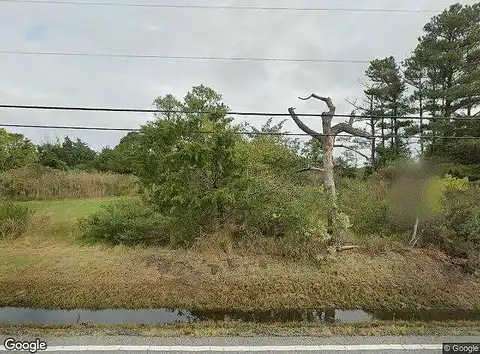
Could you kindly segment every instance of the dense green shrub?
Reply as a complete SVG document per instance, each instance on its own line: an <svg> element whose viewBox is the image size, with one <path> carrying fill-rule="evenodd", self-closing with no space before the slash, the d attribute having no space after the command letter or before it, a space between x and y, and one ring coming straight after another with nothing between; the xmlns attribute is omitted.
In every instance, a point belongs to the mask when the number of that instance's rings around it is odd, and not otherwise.
<svg viewBox="0 0 480 354"><path fill-rule="evenodd" d="M83 233L83 239L92 242L101 242L113 245L123 244L126 245L170 245L170 236L174 231L175 226L170 219L154 211L152 207L140 200L135 199L122 201L107 206L102 210L80 221L80 227Z"/></svg>
<svg viewBox="0 0 480 354"><path fill-rule="evenodd" d="M277 238L296 238L315 237L323 239L327 237L325 226L328 199L322 188L298 186L269 176L262 176L250 180L246 189L237 195L233 217L236 223L245 234L253 234Z"/></svg>
<svg viewBox="0 0 480 354"><path fill-rule="evenodd" d="M480 188L477 186L471 186L467 189L463 190L456 190L450 189L445 192L445 197L442 203L442 209L435 219L426 225L424 232L425 236L422 242L439 245L451 255L455 257L468 257L469 251L474 250L480 253Z"/></svg>
<svg viewBox="0 0 480 354"><path fill-rule="evenodd" d="M24 233L27 227L27 224L30 218L33 214L32 210L26 206L8 201L2 201L0 204L0 240L19 237Z"/></svg>
<svg viewBox="0 0 480 354"><path fill-rule="evenodd" d="M387 198L386 184L376 180L370 179L366 181L355 179L342 180L339 184L339 202L341 210L349 216L352 224L352 231L357 234L362 235L376 235L390 236L396 231L392 229L390 221L392 210Z"/></svg>
<svg viewBox="0 0 480 354"><path fill-rule="evenodd" d="M8 132L4 129L0 127L0 172L25 166L34 163L39 158L34 144L30 140L25 138L22 134Z"/></svg>

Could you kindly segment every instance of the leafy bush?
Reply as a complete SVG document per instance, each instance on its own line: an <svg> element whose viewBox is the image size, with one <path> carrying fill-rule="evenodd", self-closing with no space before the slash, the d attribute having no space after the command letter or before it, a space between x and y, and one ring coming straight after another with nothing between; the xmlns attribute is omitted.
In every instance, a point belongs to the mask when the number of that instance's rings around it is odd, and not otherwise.
<svg viewBox="0 0 480 354"><path fill-rule="evenodd" d="M137 193L137 185L136 180L133 176L120 175L108 173L92 173L81 171L62 171L38 165L31 166L0 173L0 197L4 198L29 200L34 199L65 198L88 198L114 196L131 195Z"/></svg>
<svg viewBox="0 0 480 354"><path fill-rule="evenodd" d="M367 181L348 179L339 184L339 203L342 211L346 213L349 217L352 225L352 231L357 234L362 235L372 235L376 234L385 236L389 236L394 232L391 228L390 220L391 210L387 197L386 190L386 185L381 182L372 179Z"/></svg>
<svg viewBox="0 0 480 354"><path fill-rule="evenodd" d="M445 191L442 203L442 209L435 219L425 226L425 232L424 243L429 243L439 245L451 255L454 257L468 257L469 251L474 250L480 251L480 206L478 202L480 199L480 188L476 186L471 186L467 189L450 189Z"/></svg>
<svg viewBox="0 0 480 354"><path fill-rule="evenodd" d="M0 171L5 171L16 168L25 166L35 162L38 158L35 146L31 141L27 139L21 134L13 133L9 133L4 129L0 127Z"/></svg>
<svg viewBox="0 0 480 354"><path fill-rule="evenodd" d="M252 234L276 238L289 238L299 240L307 238L316 238L324 240L327 238L325 224L328 199L323 189L319 188L299 186L267 176L261 176L250 180L245 190L239 193L236 199L234 218L244 235Z"/></svg>
<svg viewBox="0 0 480 354"><path fill-rule="evenodd" d="M126 200L104 207L104 209L80 221L80 226L83 231L83 239L92 242L101 242L113 245L170 245L170 236L175 227L172 220L154 211L151 207L141 200Z"/></svg>
<svg viewBox="0 0 480 354"><path fill-rule="evenodd" d="M2 201L4 202L0 202L0 239L5 240L3 239L15 238L20 236L26 231L27 223L32 215L33 215L33 211L26 206L16 203Z"/></svg>

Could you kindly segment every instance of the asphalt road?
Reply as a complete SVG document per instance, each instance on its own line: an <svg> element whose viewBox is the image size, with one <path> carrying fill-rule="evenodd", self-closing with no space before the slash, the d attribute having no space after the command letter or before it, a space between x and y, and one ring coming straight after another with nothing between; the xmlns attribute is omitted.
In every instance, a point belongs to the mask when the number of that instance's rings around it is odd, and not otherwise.
<svg viewBox="0 0 480 354"><path fill-rule="evenodd" d="M359 354L374 353L411 353L415 354L426 353L442 353L442 343L471 343L480 342L480 337L399 337L394 336L378 337L340 337L330 338L296 337L291 338L281 337L274 337L242 338L238 337L226 338L159 338L124 336L84 337L52 338L39 338L47 343L47 352L72 353L101 353L105 354L116 353L144 353L148 352L165 353L215 352L246 353L252 352L259 353L334 353L348 351L352 351ZM0 352L10 352L2 345L8 337L0 336L1 343ZM36 338L18 336L13 338L18 341L29 341Z"/></svg>

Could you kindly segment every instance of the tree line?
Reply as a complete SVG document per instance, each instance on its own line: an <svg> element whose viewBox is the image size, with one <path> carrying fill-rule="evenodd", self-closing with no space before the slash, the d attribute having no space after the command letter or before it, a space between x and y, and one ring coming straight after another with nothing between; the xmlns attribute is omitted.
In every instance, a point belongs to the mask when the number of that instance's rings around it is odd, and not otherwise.
<svg viewBox="0 0 480 354"><path fill-rule="evenodd" d="M356 118L362 121L372 139L356 139L340 144L348 149L338 163L346 168L354 150L364 157L368 157L367 164L370 173L400 159L407 159L416 154L411 147L418 144L420 156L435 158L442 162L454 164L458 173L477 179L476 167L480 162L480 139L452 139L448 137L480 137L480 111L478 107L480 100L480 2L472 5L453 4L442 13L433 17L425 26L415 48L409 57L399 63L393 56L372 60L361 83L366 87L362 96L350 103L354 106ZM78 169L108 171L120 173L133 173L135 169L135 156L138 134L133 132L124 137L117 146L104 148L101 152L97 153L81 140L67 137L62 141L35 146L20 134L10 134L2 130L0 140L2 148L0 156L2 170L18 167L36 161L43 165L59 169ZM181 104L171 94L155 102L165 110L173 110L188 106L195 110L199 107L198 102L191 101ZM321 163L321 149L314 140L298 150L299 154L309 157L312 163ZM418 120L402 118L413 114L418 115ZM162 118L174 118L173 113ZM479 119L463 119L479 116Z"/></svg>

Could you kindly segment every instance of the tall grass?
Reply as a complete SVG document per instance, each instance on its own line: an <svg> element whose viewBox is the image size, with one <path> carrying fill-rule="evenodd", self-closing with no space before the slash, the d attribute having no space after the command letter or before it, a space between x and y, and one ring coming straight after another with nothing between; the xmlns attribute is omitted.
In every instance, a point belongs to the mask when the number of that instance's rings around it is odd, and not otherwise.
<svg viewBox="0 0 480 354"><path fill-rule="evenodd" d="M64 198L96 198L114 196L134 195L137 191L137 186L136 179L131 176L108 173L96 173L80 171L62 171L36 165L7 171L0 174L0 199L33 200Z"/></svg>
<svg viewBox="0 0 480 354"><path fill-rule="evenodd" d="M28 207L23 205L19 205L12 202L0 202L0 241L21 236L25 231L27 227L27 223L32 215L33 215L33 211Z"/></svg>

